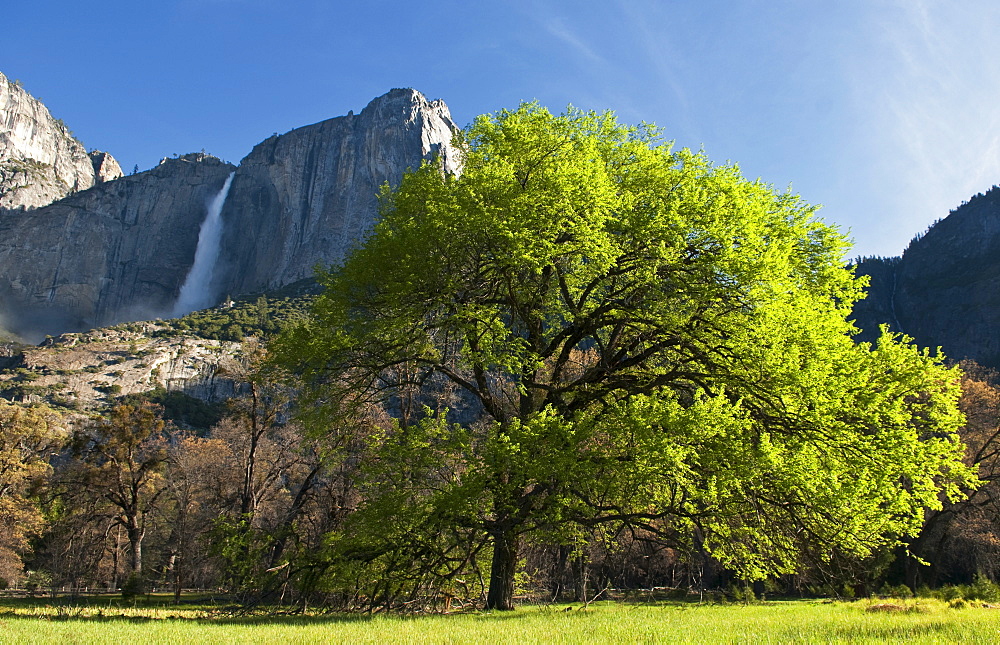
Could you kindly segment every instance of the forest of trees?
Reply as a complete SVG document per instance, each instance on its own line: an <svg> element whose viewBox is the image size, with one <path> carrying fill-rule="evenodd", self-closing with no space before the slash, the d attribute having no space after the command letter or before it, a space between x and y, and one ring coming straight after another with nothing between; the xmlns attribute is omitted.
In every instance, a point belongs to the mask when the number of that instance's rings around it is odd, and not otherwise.
<svg viewBox="0 0 1000 645"><path fill-rule="evenodd" d="M612 115L570 110L561 116L528 104L480 118L461 136L465 170L453 178L431 161L382 193L382 221L343 264L319 275L323 290L299 323L261 299L231 319L215 313L175 323L167 332L242 337L250 325L260 334L219 370L237 384L236 395L216 414L169 415L167 393L122 397L98 415L66 417L40 405L0 405L0 580L9 585L140 594L149 590L218 589L245 604L291 603L365 609L440 608L469 603L489 609L512 610L518 597L591 599L612 589L700 589L753 584L780 593L868 594L887 584L932 585L1000 575L996 483L1000 429L1000 379L970 363L956 368L886 332L876 344L856 343L849 313L865 286L841 263L847 241L798 198L662 141L656 128L621 126Z"/></svg>
<svg viewBox="0 0 1000 645"><path fill-rule="evenodd" d="M158 418L161 409L152 404L126 404L86 427L68 428L44 409L0 404L0 459L2 530L0 537L0 585L78 592L212 589L246 602L324 603L340 608L400 607L417 599L424 606L483 602L484 580L450 573L456 564L438 543L416 544L430 527L384 517L376 533L339 546L329 539L373 520L354 516L366 494L376 488L392 488L408 475L389 462L360 474L366 433L393 427L389 415L377 409L333 436L311 439L282 412L290 391L253 373L240 399L227 408L224 418L208 432L189 431ZM912 588L972 582L978 574L1000 580L1000 491L996 486L1000 429L1000 375L965 362L961 406L969 421L960 433L968 446L965 463L978 466L984 484L970 496L928 513L921 531L902 546L888 545L865 558L815 551L797 573L771 576L763 588L779 595L867 594L904 583ZM581 527L570 542L542 534L524 543L516 592L540 599L590 599L605 589L723 589L748 583L689 538L686 545L670 544L655 527ZM408 554L378 554L380 541L410 539ZM487 553L469 545L485 577ZM370 557L377 569L360 566ZM384 481L371 480L382 469Z"/></svg>

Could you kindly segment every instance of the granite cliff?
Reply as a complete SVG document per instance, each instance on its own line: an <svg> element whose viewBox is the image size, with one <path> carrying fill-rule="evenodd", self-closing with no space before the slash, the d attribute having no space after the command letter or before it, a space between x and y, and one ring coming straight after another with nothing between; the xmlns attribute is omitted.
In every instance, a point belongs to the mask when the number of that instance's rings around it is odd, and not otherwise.
<svg viewBox="0 0 1000 645"><path fill-rule="evenodd" d="M235 170L222 214L215 262L204 287L211 303L229 296L272 290L312 276L315 265L336 263L370 229L377 216L377 193L383 182L397 183L405 170L435 157L448 173L460 170L460 156L450 143L455 126L443 101L429 101L416 91L396 89L372 101L364 110L270 137L252 149L237 168L204 154L186 155L145 172L123 177L116 161L106 153L87 153L41 105L4 77L0 108L7 107L0 130L9 157L62 176L57 202L42 205L51 195L39 189L10 189L0 195L21 199L17 209L0 211L0 324L28 338L77 331L120 322L170 315L193 262L208 204Z"/></svg>
<svg viewBox="0 0 1000 645"><path fill-rule="evenodd" d="M241 161L222 213L224 228L218 269L214 280L217 295L250 293L273 289L313 275L315 264L331 264L343 258L345 252L370 229L377 216L377 192L384 182L397 183L406 169L419 167L422 161L437 154L446 172L458 172L460 161L450 142L455 126L443 101L430 101L413 89L396 89L372 101L360 114L334 118L266 139Z"/></svg>
<svg viewBox="0 0 1000 645"><path fill-rule="evenodd" d="M857 273L870 276L871 284L868 297L856 305L854 313L859 327L863 329L860 340L875 340L880 324L888 324L891 330L909 335L922 347L941 347L946 356L957 360L969 358L987 366L1000 367L1000 223L1000 188L995 187L985 194L977 195L915 238L900 257L864 259L857 264Z"/></svg>
<svg viewBox="0 0 1000 645"><path fill-rule="evenodd" d="M122 176L118 163L107 153L97 152L89 154L63 123L52 116L44 105L25 91L16 81L11 81L0 73L0 209L20 209L44 206L73 193Z"/></svg>
<svg viewBox="0 0 1000 645"><path fill-rule="evenodd" d="M198 154L167 160L152 170L104 183L37 209L0 212L0 297L6 328L30 338L111 324L119 321L152 318L169 311L191 265L208 200L216 194L234 167L210 156Z"/></svg>

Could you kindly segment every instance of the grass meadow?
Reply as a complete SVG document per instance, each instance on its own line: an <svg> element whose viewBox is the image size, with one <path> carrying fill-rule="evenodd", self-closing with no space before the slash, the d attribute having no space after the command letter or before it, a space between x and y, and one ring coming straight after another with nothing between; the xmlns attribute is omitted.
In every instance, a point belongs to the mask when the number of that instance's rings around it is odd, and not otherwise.
<svg viewBox="0 0 1000 645"><path fill-rule="evenodd" d="M733 604L663 603L650 604L596 603L584 609L574 605L525 606L512 613L460 613L416 616L339 614L234 616L209 606L167 605L126 606L119 600L87 600L76 604L26 600L0 600L0 643L285 643L784 643L1000 643L1000 609L977 603L955 609L943 601L930 599L898 601L866 600L852 602L782 601L743 605Z"/></svg>

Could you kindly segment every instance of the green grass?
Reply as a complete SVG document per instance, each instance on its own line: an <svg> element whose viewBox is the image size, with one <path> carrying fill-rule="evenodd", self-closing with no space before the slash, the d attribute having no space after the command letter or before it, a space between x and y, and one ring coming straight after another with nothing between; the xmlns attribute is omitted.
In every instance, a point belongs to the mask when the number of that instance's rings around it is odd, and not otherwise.
<svg viewBox="0 0 1000 645"><path fill-rule="evenodd" d="M663 603L655 605L599 603L584 611L573 605L526 607L511 613L478 613L406 617L378 615L262 616L235 618L203 606L123 608L113 601L90 602L85 606L47 605L8 601L0 603L0 643L285 643L738 643L991 643L1000 641L1000 609L973 607L954 609L937 600L895 601L904 611L866 612L874 600L849 603L825 603L818 601L794 601L747 605L714 605Z"/></svg>

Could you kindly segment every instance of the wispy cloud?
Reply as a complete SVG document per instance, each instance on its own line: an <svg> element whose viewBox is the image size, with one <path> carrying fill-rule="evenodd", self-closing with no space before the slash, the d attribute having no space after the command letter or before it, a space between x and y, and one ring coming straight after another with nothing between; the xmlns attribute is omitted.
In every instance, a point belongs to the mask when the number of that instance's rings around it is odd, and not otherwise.
<svg viewBox="0 0 1000 645"><path fill-rule="evenodd" d="M565 19L558 17L554 17L545 21L543 25L548 33L571 48L574 52L582 56L593 63L605 66L607 65L607 60L596 52L585 40L567 26Z"/></svg>
<svg viewBox="0 0 1000 645"><path fill-rule="evenodd" d="M875 41L882 40L871 59L858 60L859 91L872 132L872 173L884 183L884 191L893 192L894 225L912 235L972 195L1000 182L1000 108L1000 44L994 36L1000 9L992 2L937 3L915 0L893 2L888 10L877 14Z"/></svg>
<svg viewBox="0 0 1000 645"><path fill-rule="evenodd" d="M632 38L636 46L636 55L641 56L643 65L649 65L655 72L655 78L650 80L660 84L669 90L672 100L676 102L676 113L682 115L683 124L678 124L691 134L697 129L691 120L690 101L682 81L679 61L686 60L674 47L669 35L669 22L658 3L637 2L628 0L618 0L618 9L626 21L628 35Z"/></svg>
<svg viewBox="0 0 1000 645"><path fill-rule="evenodd" d="M597 15L584 18L576 12L547 13L538 9L532 16L550 36L567 48L576 61L581 76L590 78L591 99L599 106L612 107L627 120L636 121L655 118L665 112L672 116L669 125L670 134L699 146L698 127L684 82L684 66L688 59L670 36L671 18L676 11L662 3L645 0L618 0L602 5Z"/></svg>

